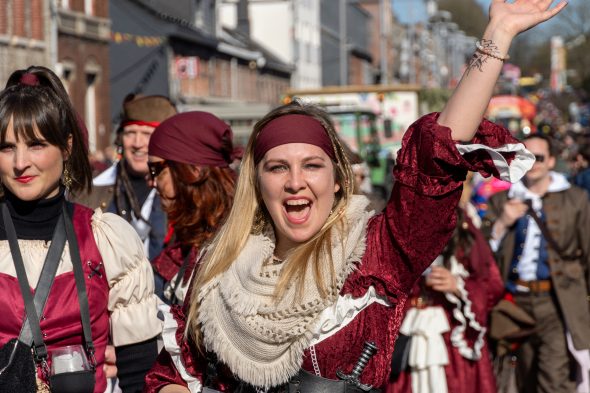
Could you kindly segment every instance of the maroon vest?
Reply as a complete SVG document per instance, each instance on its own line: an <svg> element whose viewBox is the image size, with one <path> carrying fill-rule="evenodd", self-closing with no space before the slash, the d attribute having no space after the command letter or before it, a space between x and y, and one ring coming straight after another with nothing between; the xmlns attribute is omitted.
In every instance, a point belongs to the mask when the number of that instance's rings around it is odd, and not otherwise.
<svg viewBox="0 0 590 393"><path fill-rule="evenodd" d="M108 341L109 329L108 297L109 288L101 256L95 242L91 227L91 223L93 211L81 205L76 204L74 208L73 224L79 246L89 303L92 337L96 350L97 367L95 376L96 380L94 393L103 393L106 388L106 380L103 369L105 348ZM74 274L70 271L55 277L41 319L41 329L48 351L60 347L77 344L84 344L82 325ZM0 287L4 296L0 296L0 309L2 313L0 320L0 345L4 345L12 338L18 337L24 320L25 313L24 304L17 278L0 272Z"/></svg>

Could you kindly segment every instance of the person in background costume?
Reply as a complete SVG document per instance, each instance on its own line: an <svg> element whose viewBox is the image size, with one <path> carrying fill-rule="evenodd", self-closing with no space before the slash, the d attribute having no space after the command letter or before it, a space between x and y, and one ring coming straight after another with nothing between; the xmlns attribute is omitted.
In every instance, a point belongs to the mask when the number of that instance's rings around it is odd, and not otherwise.
<svg viewBox="0 0 590 393"><path fill-rule="evenodd" d="M458 220L453 236L442 253L414 286L408 312L399 332L410 337L409 345L408 368L393 382L388 385L386 392L415 393L497 393L487 342L488 316L492 308L502 297L504 286L490 248L484 236L474 224L467 211L468 206L464 204L457 209ZM465 186L462 201L468 202L471 188Z"/></svg>
<svg viewBox="0 0 590 393"><path fill-rule="evenodd" d="M494 0L490 10L490 22L473 60L443 112L424 116L407 129L394 171L396 182L384 212L378 215L366 209L368 201L363 195L353 195L353 175L328 114L317 107L296 102L274 109L256 124L245 151L231 212L202 257L183 309L173 306L165 316L163 337L165 349L146 379L146 392L254 392L315 391L346 392L377 391L387 383L396 338L414 282L442 251L456 226L456 209L467 170L479 171L516 182L533 164L533 156L502 127L482 119L513 36L557 14L565 5L564 1L549 11L551 1L506 3Z"/></svg>
<svg viewBox="0 0 590 393"><path fill-rule="evenodd" d="M149 166L152 185L158 190L162 207L173 230L173 238L163 252L152 261L156 279L156 293L167 303L182 302L201 247L210 239L226 217L231 207L235 190L236 172L228 166L235 158L232 140L233 134L229 126L212 114L205 112L185 112L171 117L159 125L151 136L149 144Z"/></svg>
<svg viewBox="0 0 590 393"><path fill-rule="evenodd" d="M579 187L584 189L587 193L590 199L590 143L585 143L580 146L575 158L575 171L572 177L572 183Z"/></svg>
<svg viewBox="0 0 590 393"><path fill-rule="evenodd" d="M77 116L58 77L48 68L33 66L13 72L0 96L0 177L3 189L2 205L7 207L15 232L2 224L0 230L0 285L3 289L0 308L3 313L0 323L0 345L19 335L25 316L24 303L12 254L20 250L29 286L35 288L45 266L51 262L45 259L52 247L52 239L61 222L71 219L79 250L68 240L68 247L55 262L57 269L46 303L39 316L44 343L49 352L64 346L84 343L81 313L73 271L75 263L81 263L86 289L93 349L86 347L88 359L95 360L94 393L105 392L106 380L103 368L107 341L123 352L122 358L133 358L135 362L119 365L120 384L124 392L141 391L145 373L157 351L156 339L163 327L157 316L157 298L153 292L153 274L139 238L128 222L113 214L93 211L81 205L67 202L64 193L74 195L90 190L92 180L88 153ZM18 240L17 250L10 246L7 239L12 232ZM47 377L38 363L37 368L38 378L46 383ZM89 386L74 386L87 393Z"/></svg>
<svg viewBox="0 0 590 393"><path fill-rule="evenodd" d="M176 109L167 97L155 95L149 96L138 96L130 95L125 100L123 107L123 115L117 134L117 144L121 150L121 159L99 175L93 181L93 190L91 194L79 196L76 201L93 209L100 207L103 211L115 213L126 219L136 230L143 242L147 256L151 260L157 256L162 250L167 227L165 214L162 210L156 190L149 187L148 183L148 146L151 135L156 127L163 121L176 113Z"/></svg>
<svg viewBox="0 0 590 393"><path fill-rule="evenodd" d="M590 313L588 307L590 259L590 203L584 190L569 183L564 175L553 171L556 161L552 139L542 134L532 134L525 138L523 143L535 156L536 162L521 182L512 185L510 189L496 194L490 198L489 207L482 226L494 251L507 291L514 297L514 302L536 321L534 332L523 339L517 351L516 380L521 392L555 393L590 392Z"/></svg>

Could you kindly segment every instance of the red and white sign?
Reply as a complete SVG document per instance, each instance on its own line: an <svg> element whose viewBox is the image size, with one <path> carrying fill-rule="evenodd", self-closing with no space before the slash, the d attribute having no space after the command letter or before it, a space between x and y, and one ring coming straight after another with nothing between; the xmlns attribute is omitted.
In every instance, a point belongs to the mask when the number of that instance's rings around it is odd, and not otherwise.
<svg viewBox="0 0 590 393"><path fill-rule="evenodd" d="M199 57L185 57L177 56L175 59L175 63L176 73L179 79L194 79L198 76L199 72Z"/></svg>

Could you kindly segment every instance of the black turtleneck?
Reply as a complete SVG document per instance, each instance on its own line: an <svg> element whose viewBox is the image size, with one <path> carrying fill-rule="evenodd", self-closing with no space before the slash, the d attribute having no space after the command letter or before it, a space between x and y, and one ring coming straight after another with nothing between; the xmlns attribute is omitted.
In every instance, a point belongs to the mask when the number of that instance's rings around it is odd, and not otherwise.
<svg viewBox="0 0 590 393"><path fill-rule="evenodd" d="M19 199L4 187L4 196L3 200L7 205L11 215L16 231L18 239L33 240L44 240L48 241L52 240L53 234L62 210L62 206L65 200L64 193L64 189L60 189L60 192L54 197L31 201L24 201ZM3 222L0 216L0 240L6 240L7 238Z"/></svg>

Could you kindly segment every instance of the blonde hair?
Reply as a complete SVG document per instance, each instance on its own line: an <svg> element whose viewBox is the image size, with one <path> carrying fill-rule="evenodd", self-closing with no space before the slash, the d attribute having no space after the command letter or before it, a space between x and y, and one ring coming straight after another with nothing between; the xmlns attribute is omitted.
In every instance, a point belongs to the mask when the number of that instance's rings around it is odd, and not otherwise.
<svg viewBox="0 0 590 393"><path fill-rule="evenodd" d="M297 100L289 104L281 106L271 111L255 125L245 151L235 192L234 203L226 221L214 237L208 250L196 273L195 282L190 296L191 302L189 308L187 328L185 334L199 347L201 340L201 333L198 321L199 307L199 293L208 282L218 275L228 270L245 245L250 234L258 231L257 222L263 217L267 222L271 222L258 189L257 170L254 160L253 153L258 135L269 121L288 114L302 114L312 117L320 122L331 140L337 162L335 164L335 178L340 187L335 196L335 201L332 212L320 230L310 239L292 250L287 257L274 293L275 298L279 300L293 281L297 285L298 295L302 294L305 273L311 266L318 290L323 298L330 295L326 283L330 282L332 288L336 278L331 254L332 246L331 230L335 225L344 228L344 213L353 192L354 183L352 170L329 116L325 111L314 105L304 104ZM330 277L326 279L322 273L320 255L327 255L330 262Z"/></svg>

